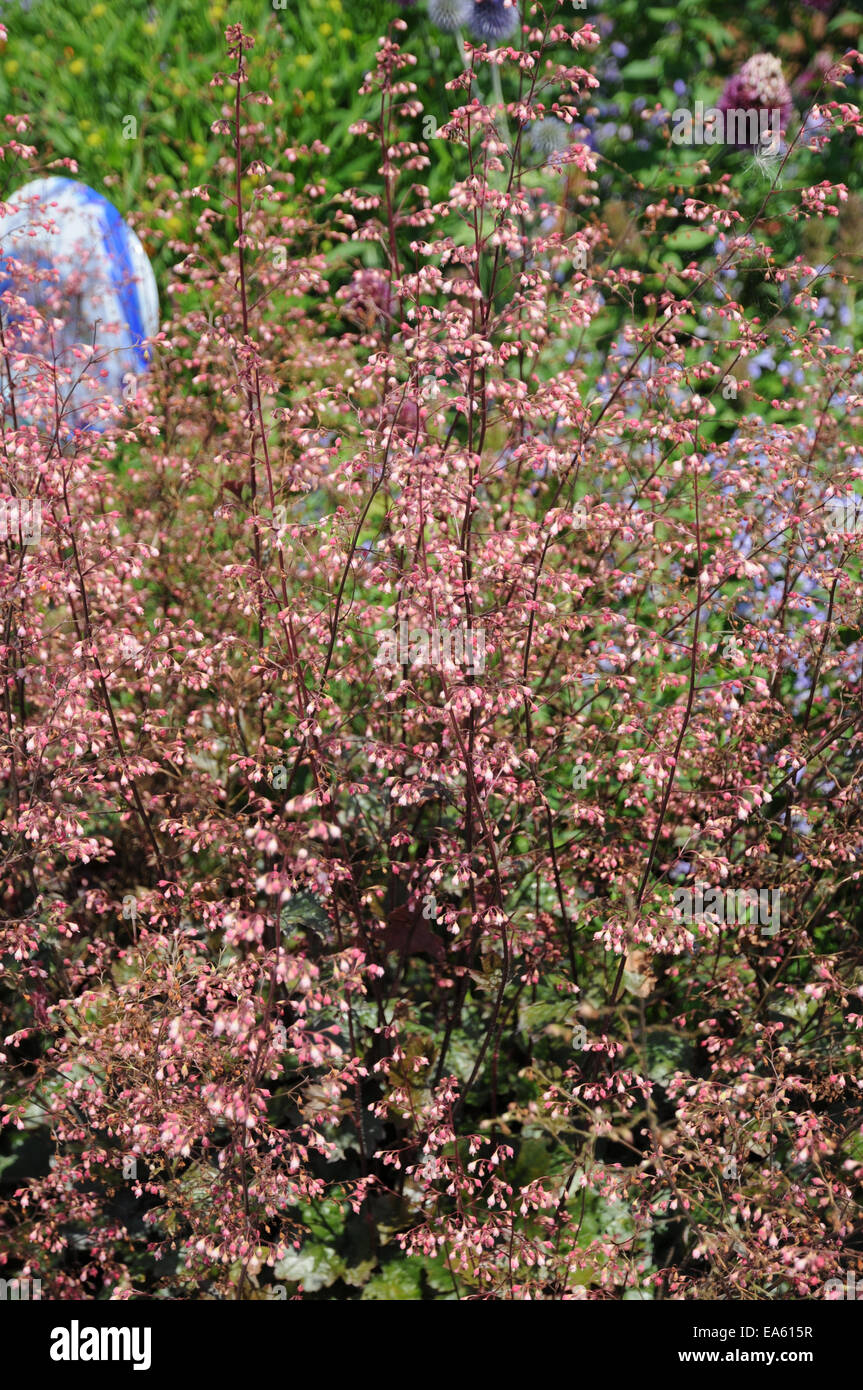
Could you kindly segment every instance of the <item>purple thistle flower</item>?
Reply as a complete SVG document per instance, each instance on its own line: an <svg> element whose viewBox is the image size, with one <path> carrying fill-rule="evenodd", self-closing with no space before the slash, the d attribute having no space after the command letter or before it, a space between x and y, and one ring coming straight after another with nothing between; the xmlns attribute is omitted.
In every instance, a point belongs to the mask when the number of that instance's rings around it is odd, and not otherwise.
<svg viewBox="0 0 863 1390"><path fill-rule="evenodd" d="M792 100L791 93L782 71L781 61L775 56L765 53L759 53L750 58L737 73L729 79L717 104L718 109L726 115L730 112L779 111L780 131L784 130L792 111ZM726 142L739 145L739 140Z"/></svg>
<svg viewBox="0 0 863 1390"><path fill-rule="evenodd" d="M471 31L476 38L490 42L496 42L509 37L515 32L519 23L519 12L516 0L474 0L472 12L469 23Z"/></svg>

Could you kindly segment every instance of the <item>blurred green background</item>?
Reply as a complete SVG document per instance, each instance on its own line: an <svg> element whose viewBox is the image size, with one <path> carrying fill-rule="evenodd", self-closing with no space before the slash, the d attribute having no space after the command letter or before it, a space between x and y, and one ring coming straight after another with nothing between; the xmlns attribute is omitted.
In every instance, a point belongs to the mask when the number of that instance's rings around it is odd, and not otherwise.
<svg viewBox="0 0 863 1390"><path fill-rule="evenodd" d="M374 59L378 38L390 20L404 15L409 27L403 41L419 59L413 75L428 112L443 120L454 99L444 85L460 66L455 39L436 30L426 15L424 0L401 6L394 0L287 0L286 9L274 9L271 0L161 0L157 6L137 0L28 0L12 0L1 8L10 35L0 54L0 101L5 112L25 112L34 118L30 137L39 150L76 159L80 178L100 189L106 172L121 175L113 196L123 212L147 205L147 179L163 173L179 186L204 180L224 146L209 133L222 93L207 88L212 73L226 66L224 27L239 21L256 39L250 71L254 84L271 92L277 103L271 115L294 144L322 139L332 150L331 168L342 188L373 174L377 152L348 132L352 121L372 113L356 91ZM597 105L611 104L606 149L630 175L646 176L658 151L639 149L626 130L634 102L670 107L716 97L725 77L754 52L767 51L780 55L792 85L824 49L837 55L860 38L861 15L843 3L831 17L789 0L724 0L719 6L684 0L670 6L642 4L642 0L588 0L587 10L574 12L565 4L559 14L569 24L595 23L603 36ZM124 120L132 115L138 123L137 139L124 139ZM9 166L0 177L4 192L11 192ZM615 140L614 123L624 128Z"/></svg>
<svg viewBox="0 0 863 1390"><path fill-rule="evenodd" d="M80 178L98 188L107 172L120 174L122 181L114 195L123 212L146 200L148 176L164 173L181 186L188 174L195 184L205 178L225 144L210 133L222 92L207 87L213 73L226 67L225 25L238 22L256 39L250 71L256 86L269 90L276 101L275 118L294 143L322 139L337 152L342 178L350 178L351 147L357 171L362 170L364 152L347 132L355 113L357 87L374 54L376 37L398 8L384 0L352 5L348 0L309 0L278 11L263 0L234 0L229 4L199 0L168 0L157 5L80 0L33 0L25 11L17 2L2 7L9 36L0 56L0 98L4 110L32 115L32 144L78 161ZM137 139L124 139L124 120L131 115L137 120Z"/></svg>

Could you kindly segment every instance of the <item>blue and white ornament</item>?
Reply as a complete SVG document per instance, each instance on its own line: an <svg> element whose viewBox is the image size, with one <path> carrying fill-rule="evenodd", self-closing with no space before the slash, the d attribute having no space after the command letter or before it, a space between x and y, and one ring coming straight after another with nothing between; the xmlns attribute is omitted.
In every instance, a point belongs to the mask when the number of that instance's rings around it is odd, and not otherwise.
<svg viewBox="0 0 863 1390"><path fill-rule="evenodd" d="M6 302L0 303L7 348L56 362L68 389L61 388L68 424L100 429L107 419L105 396L119 403L133 395L138 378L147 371L152 357L146 341L159 331L158 296L154 273L140 240L108 199L83 183L60 176L33 181L8 198L0 225L0 292L12 290L42 315L38 323L26 322ZM28 383L36 364L10 360L17 407L27 416ZM82 360L72 350L81 345L96 349L90 361ZM23 270L15 274L9 258L22 264ZM40 276L35 283L27 283L33 271ZM9 388L4 378L3 393L8 400ZM61 327L52 326L51 320L61 320Z"/></svg>

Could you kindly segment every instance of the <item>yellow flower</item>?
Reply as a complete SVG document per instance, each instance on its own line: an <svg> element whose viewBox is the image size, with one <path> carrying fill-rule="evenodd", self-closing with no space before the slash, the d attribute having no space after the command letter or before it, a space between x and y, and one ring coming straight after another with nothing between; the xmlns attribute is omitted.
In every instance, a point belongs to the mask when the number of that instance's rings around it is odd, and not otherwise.
<svg viewBox="0 0 863 1390"><path fill-rule="evenodd" d="M80 58L76 58L69 63L69 72L75 76L80 76L85 70L85 64L84 60Z"/></svg>
<svg viewBox="0 0 863 1390"><path fill-rule="evenodd" d="M322 37L326 38L332 35L333 31L333 26L326 21L319 26L319 32Z"/></svg>
<svg viewBox="0 0 863 1390"><path fill-rule="evenodd" d="M343 8L341 0L329 0L329 8L338 14L341 14Z"/></svg>
<svg viewBox="0 0 863 1390"><path fill-rule="evenodd" d="M354 38L353 30L343 27L338 32L338 36L343 40L348 41Z"/></svg>
<svg viewBox="0 0 863 1390"><path fill-rule="evenodd" d="M206 154L202 151L194 152L192 163L197 167L204 166L207 162Z"/></svg>
<svg viewBox="0 0 863 1390"><path fill-rule="evenodd" d="M297 66L303 69L307 68L313 63L313 55L307 54L297 54L294 61Z"/></svg>
<svg viewBox="0 0 863 1390"><path fill-rule="evenodd" d="M107 7L104 3L97 3L92 8L88 18L95 19L101 18L106 13Z"/></svg>
<svg viewBox="0 0 863 1390"><path fill-rule="evenodd" d="M143 24L143 32L152 36L157 32L157 26L155 22L148 21Z"/></svg>
<svg viewBox="0 0 863 1390"><path fill-rule="evenodd" d="M15 76L19 68L19 64L18 60L9 58L4 62L4 69L6 73L10 78Z"/></svg>
<svg viewBox="0 0 863 1390"><path fill-rule="evenodd" d="M96 147L102 144L103 138L101 131L92 131L87 137L87 144L92 147Z"/></svg>

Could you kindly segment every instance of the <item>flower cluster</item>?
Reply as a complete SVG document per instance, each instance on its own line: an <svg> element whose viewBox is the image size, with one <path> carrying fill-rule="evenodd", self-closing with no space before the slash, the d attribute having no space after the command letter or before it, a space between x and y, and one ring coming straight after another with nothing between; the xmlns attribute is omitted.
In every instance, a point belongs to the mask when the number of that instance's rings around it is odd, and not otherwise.
<svg viewBox="0 0 863 1390"><path fill-rule="evenodd" d="M738 73L729 79L718 102L718 109L724 112L739 110L778 111L780 127L784 129L788 122L792 108L792 99L790 90L783 74L781 61L772 54L760 53L747 60Z"/></svg>

